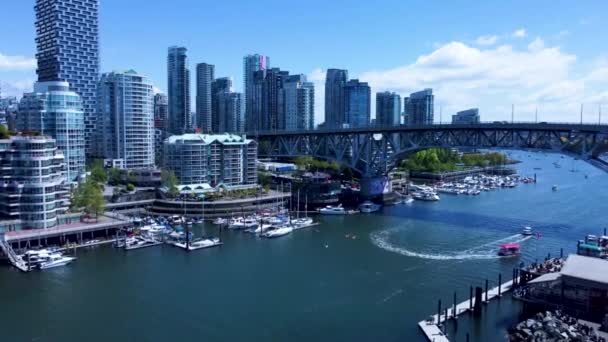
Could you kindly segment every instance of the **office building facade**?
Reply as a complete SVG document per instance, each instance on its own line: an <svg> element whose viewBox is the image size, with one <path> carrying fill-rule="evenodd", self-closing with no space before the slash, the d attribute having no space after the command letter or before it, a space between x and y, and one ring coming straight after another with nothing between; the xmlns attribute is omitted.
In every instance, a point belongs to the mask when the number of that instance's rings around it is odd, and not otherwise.
<svg viewBox="0 0 608 342"><path fill-rule="evenodd" d="M130 169L148 169L154 167L154 142L155 138L154 123L154 97L153 86L146 77L132 70L125 72L114 72L103 74L98 87L99 118L101 155L106 159L121 159L125 168Z"/></svg>
<svg viewBox="0 0 608 342"><path fill-rule="evenodd" d="M285 129L285 116L281 115L282 97L282 90L284 81L289 77L289 72L280 70L279 68L272 68L265 70L261 70L254 73L253 112L253 131L263 130L272 131L279 131Z"/></svg>
<svg viewBox="0 0 608 342"><path fill-rule="evenodd" d="M216 78L212 83L212 110L211 108L212 116L212 132L217 133L223 133L221 126L220 121L220 95L227 92L231 92L232 86L232 80L228 77Z"/></svg>
<svg viewBox="0 0 608 342"><path fill-rule="evenodd" d="M472 108L470 109L469 109L457 112L456 114L452 116L452 124L471 124L478 123L480 122L479 109L477 108Z"/></svg>
<svg viewBox="0 0 608 342"><path fill-rule="evenodd" d="M196 120L197 128L206 133L211 132L212 128L212 84L214 80L214 65L205 63L198 63L196 70Z"/></svg>
<svg viewBox="0 0 608 342"><path fill-rule="evenodd" d="M188 66L187 49L184 47L173 46L168 49L167 65L168 77L168 96L169 132L172 134L183 134L190 131L192 122L190 107L190 76Z"/></svg>
<svg viewBox="0 0 608 342"><path fill-rule="evenodd" d="M401 99L399 95L395 93L387 92L377 92L376 95L376 115L375 126L395 126L400 124L401 116L402 112L401 109Z"/></svg>
<svg viewBox="0 0 608 342"><path fill-rule="evenodd" d="M408 118L408 125L429 125L434 123L434 96L431 89L426 89L421 91L410 94L410 98L404 98L404 113Z"/></svg>
<svg viewBox="0 0 608 342"><path fill-rule="evenodd" d="M43 136L19 136L0 140L0 216L7 220L21 220L21 229L38 229L51 228L57 225L57 215L66 213L69 206L69 193L65 181L65 167L63 154L57 147L53 139Z"/></svg>
<svg viewBox="0 0 608 342"><path fill-rule="evenodd" d="M371 90L368 83L354 79L348 81L344 87L345 103L345 121L342 127L350 127L352 128L369 126L370 122L371 108Z"/></svg>
<svg viewBox="0 0 608 342"><path fill-rule="evenodd" d="M259 129L256 120L254 111L255 106L259 106L259 103L254 102L260 98L256 98L256 93L254 76L257 71L264 70L270 68L270 61L269 57L257 54L244 56L243 63L243 75L244 85L243 90L245 109L245 118L246 130L250 132Z"/></svg>
<svg viewBox="0 0 608 342"><path fill-rule="evenodd" d="M325 127L341 127L345 122L346 115L345 108L346 101L345 100L344 87L348 81L348 71L341 69L328 69L326 73L325 90Z"/></svg>
<svg viewBox="0 0 608 342"><path fill-rule="evenodd" d="M36 0L35 7L36 46L37 72L39 82L55 81L64 81L69 83L71 90L75 91L81 98L84 115L84 132L86 153L92 153L96 119L96 88L99 77L98 0Z"/></svg>
<svg viewBox="0 0 608 342"><path fill-rule="evenodd" d="M57 148L61 150L65 158L66 172L66 182L73 182L85 174L85 154L84 115L81 98L78 94L70 89L69 83L61 81L50 81L48 82L37 82L34 86L34 92L24 94L20 102L17 118L17 128L21 131L37 132L55 139Z"/></svg>
<svg viewBox="0 0 608 342"><path fill-rule="evenodd" d="M256 168L257 150L257 143L243 136L230 134L213 135L199 134L187 134L169 137L164 144L164 168L175 173L180 185L199 185L208 184L213 187L223 185L229 188L252 187L257 186L257 172Z"/></svg>
<svg viewBox="0 0 608 342"><path fill-rule="evenodd" d="M242 102L242 94L240 93L228 91L217 93L218 101L218 133L232 133L243 132L244 128L243 126L244 116Z"/></svg>
<svg viewBox="0 0 608 342"><path fill-rule="evenodd" d="M279 116L284 118L285 126L285 130L310 130L314 129L314 84L306 81L305 75L292 75L285 78L281 92L281 100Z"/></svg>

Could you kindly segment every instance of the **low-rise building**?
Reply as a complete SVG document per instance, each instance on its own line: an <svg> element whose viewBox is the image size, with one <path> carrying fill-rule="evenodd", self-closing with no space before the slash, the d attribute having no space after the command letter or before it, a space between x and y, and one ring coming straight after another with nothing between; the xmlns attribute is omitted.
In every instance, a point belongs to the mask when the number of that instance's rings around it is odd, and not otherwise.
<svg viewBox="0 0 608 342"><path fill-rule="evenodd" d="M68 187L66 185L64 155L57 147L54 139L42 136L18 136L0 140L0 218L8 220L21 220L21 229L39 229L57 226L57 215L67 212L69 201Z"/></svg>
<svg viewBox="0 0 608 342"><path fill-rule="evenodd" d="M478 108L473 108L466 110L457 112L456 114L452 116L452 124L468 124L479 123L480 121L479 111Z"/></svg>
<svg viewBox="0 0 608 342"><path fill-rule="evenodd" d="M174 172L180 185L208 184L212 187L224 186L230 188L257 186L257 172L256 168L257 150L257 144L254 140L248 139L244 136L231 134L212 135L208 134L185 134L168 137L164 143L164 168Z"/></svg>

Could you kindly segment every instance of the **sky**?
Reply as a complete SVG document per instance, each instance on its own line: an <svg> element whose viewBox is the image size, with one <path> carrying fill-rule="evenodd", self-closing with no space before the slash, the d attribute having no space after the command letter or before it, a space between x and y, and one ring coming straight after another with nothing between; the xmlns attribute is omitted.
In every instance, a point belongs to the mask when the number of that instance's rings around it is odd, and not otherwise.
<svg viewBox="0 0 608 342"><path fill-rule="evenodd" d="M515 121L533 121L537 112L539 121L579 122L582 103L585 122L599 122L601 109L608 120L608 1L515 0L509 1L356 1L277 1L273 0L241 1L174 0L168 1L131 0L100 0L100 56L102 72L133 69L147 76L160 91L166 90L166 56L169 45L187 46L194 91L195 63L205 62L216 65L216 77L228 76L233 78L235 91L242 91L242 59L245 54L258 53L270 56L271 66L306 75L315 85L315 123L324 122L324 81L326 68L347 68L350 77L369 82L372 89L372 117L375 112L375 91L395 91L402 96L426 88L433 88L435 96L435 121L447 122L456 111L478 106L483 121L510 120L513 104ZM36 77L34 13L34 0L6 0L2 5L3 16L0 22L0 84L3 95L19 95L31 89Z"/></svg>

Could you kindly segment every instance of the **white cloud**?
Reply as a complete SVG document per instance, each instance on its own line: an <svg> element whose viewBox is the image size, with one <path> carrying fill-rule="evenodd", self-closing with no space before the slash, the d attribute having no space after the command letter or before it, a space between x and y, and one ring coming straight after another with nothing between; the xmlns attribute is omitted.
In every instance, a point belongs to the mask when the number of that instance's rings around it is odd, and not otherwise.
<svg viewBox="0 0 608 342"><path fill-rule="evenodd" d="M477 43L475 44L486 46L495 45L498 40L498 36L494 35L485 35L477 38L475 42Z"/></svg>
<svg viewBox="0 0 608 342"><path fill-rule="evenodd" d="M527 33L525 29L522 28L517 30L512 33L512 37L517 38L523 38L527 36Z"/></svg>
<svg viewBox="0 0 608 342"><path fill-rule="evenodd" d="M0 80L0 87L2 92L2 96L15 96L19 98L24 94L22 93L31 92L33 89L33 85L35 81L32 79L24 79L20 80Z"/></svg>
<svg viewBox="0 0 608 342"><path fill-rule="evenodd" d="M539 121L577 121L581 103L594 103L595 109L586 105L585 111L591 120L592 112L597 118L597 103L608 101L606 94L608 86L608 61L594 65L591 71L582 73L576 56L562 51L559 47L547 46L542 39L537 38L526 48L518 48L508 45L489 47L474 47L461 42L453 42L447 43L428 54L419 56L414 62L386 70L374 70L357 75L361 80L369 82L372 88L372 92L389 90L398 92L403 96L415 91L426 88L434 88L436 111L436 120L439 120L439 106L443 108L443 119L445 122L454 111L479 106L483 121L504 120L510 118L511 104L515 104L516 120L533 120L535 107L539 108Z"/></svg>
<svg viewBox="0 0 608 342"><path fill-rule="evenodd" d="M20 56L11 56L0 53L0 71L7 71L26 70L30 70L36 68L36 59L28 57Z"/></svg>

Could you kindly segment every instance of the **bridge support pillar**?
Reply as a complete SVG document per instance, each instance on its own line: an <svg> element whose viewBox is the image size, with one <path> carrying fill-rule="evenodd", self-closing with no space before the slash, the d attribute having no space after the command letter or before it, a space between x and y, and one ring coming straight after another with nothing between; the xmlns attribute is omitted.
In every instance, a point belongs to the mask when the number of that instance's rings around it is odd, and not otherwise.
<svg viewBox="0 0 608 342"><path fill-rule="evenodd" d="M388 176L376 176L374 177L363 177L360 184L361 190L360 195L365 199L382 198L383 194L392 192L392 186Z"/></svg>

